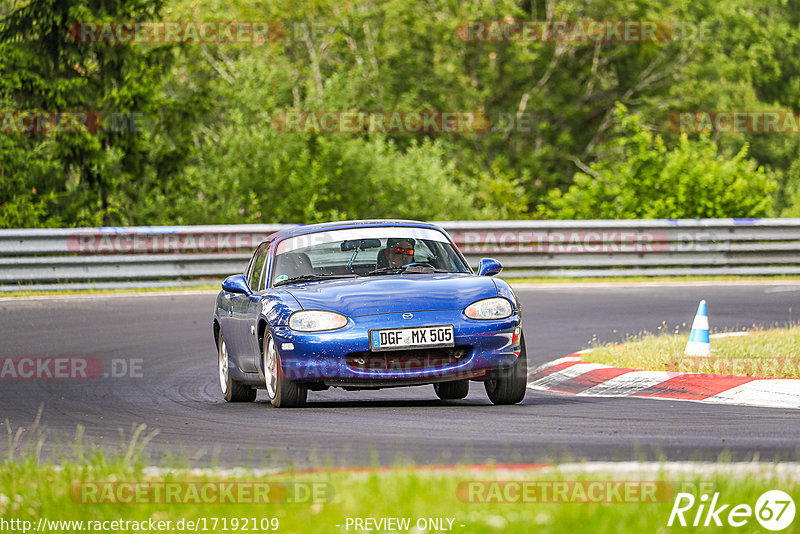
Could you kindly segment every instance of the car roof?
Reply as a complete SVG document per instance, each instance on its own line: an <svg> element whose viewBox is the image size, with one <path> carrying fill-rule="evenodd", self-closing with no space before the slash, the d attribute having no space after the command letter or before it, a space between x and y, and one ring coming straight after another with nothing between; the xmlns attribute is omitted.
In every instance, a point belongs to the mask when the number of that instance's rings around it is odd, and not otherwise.
<svg viewBox="0 0 800 534"><path fill-rule="evenodd" d="M390 219L367 219L365 220L356 220L340 221L307 225L299 225L283 229L269 236L268 240L281 240L289 237L322 231L366 227L387 227L398 226L427 228L437 230L447 234L441 227L430 223L412 220Z"/></svg>

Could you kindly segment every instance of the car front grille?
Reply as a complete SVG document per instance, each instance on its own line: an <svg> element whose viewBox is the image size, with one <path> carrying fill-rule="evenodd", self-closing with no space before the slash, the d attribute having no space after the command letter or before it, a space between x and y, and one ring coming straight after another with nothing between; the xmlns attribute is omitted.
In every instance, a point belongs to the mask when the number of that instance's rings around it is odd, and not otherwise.
<svg viewBox="0 0 800 534"><path fill-rule="evenodd" d="M472 348L471 346L457 346L450 348L409 349L381 352L359 352L351 353L346 356L346 364L354 370L380 371L404 371L430 369L441 369L462 362L467 359Z"/></svg>

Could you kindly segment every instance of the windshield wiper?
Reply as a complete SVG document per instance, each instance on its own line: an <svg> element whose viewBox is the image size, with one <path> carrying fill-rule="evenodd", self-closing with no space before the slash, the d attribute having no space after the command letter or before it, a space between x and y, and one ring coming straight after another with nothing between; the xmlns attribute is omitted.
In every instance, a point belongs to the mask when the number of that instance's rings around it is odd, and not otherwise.
<svg viewBox="0 0 800 534"><path fill-rule="evenodd" d="M288 284L322 280L342 278L353 278L357 276L353 274L316 274L312 275L306 275L298 276L281 280L274 283L274 287Z"/></svg>
<svg viewBox="0 0 800 534"><path fill-rule="evenodd" d="M434 272L439 273L450 272L444 269L439 269L430 265L418 264L412 264L396 267L387 267L376 269L371 271L361 276L368 276L386 274L400 274L410 269L412 270L408 272Z"/></svg>
<svg viewBox="0 0 800 534"><path fill-rule="evenodd" d="M408 267L404 267L388 267L376 269L368 272L361 276L368 276L384 274L398 274L403 272Z"/></svg>

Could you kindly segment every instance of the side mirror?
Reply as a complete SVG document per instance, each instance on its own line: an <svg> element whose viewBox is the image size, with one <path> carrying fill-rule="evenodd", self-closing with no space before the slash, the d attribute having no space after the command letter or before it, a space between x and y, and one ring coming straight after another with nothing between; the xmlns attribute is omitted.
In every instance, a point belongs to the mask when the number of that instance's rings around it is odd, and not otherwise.
<svg viewBox="0 0 800 534"><path fill-rule="evenodd" d="M493 276L500 273L502 270L502 266L499 261L492 258L482 258L479 263L478 270L478 276Z"/></svg>
<svg viewBox="0 0 800 534"><path fill-rule="evenodd" d="M222 289L228 292L240 294L251 295L252 293L243 275L241 273L227 277L222 283Z"/></svg>

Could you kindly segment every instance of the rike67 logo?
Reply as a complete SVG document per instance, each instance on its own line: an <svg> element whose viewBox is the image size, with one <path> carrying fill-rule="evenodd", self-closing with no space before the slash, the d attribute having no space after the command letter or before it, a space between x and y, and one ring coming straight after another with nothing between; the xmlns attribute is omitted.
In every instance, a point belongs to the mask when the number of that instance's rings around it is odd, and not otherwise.
<svg viewBox="0 0 800 534"><path fill-rule="evenodd" d="M725 524L735 527L741 527L747 524L754 517L763 528L772 531L779 531L788 527L794 520L796 511L795 504L791 496L780 490L771 490L762 494L757 500L753 508L748 504L738 504L734 505L720 501L720 492L715 492L709 502L709 494L702 494L698 500L691 493L677 493L667 525L672 528L673 524L683 526L721 526Z"/></svg>

